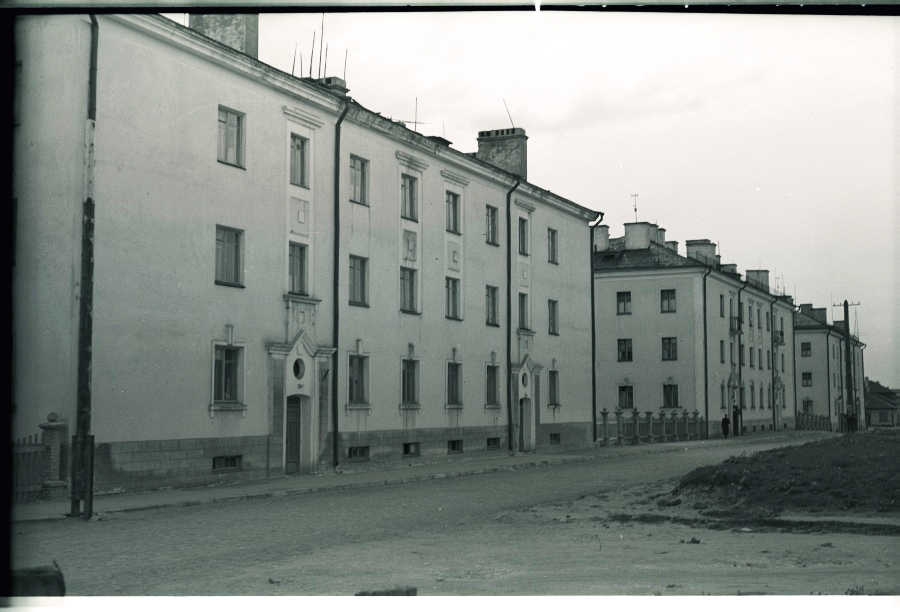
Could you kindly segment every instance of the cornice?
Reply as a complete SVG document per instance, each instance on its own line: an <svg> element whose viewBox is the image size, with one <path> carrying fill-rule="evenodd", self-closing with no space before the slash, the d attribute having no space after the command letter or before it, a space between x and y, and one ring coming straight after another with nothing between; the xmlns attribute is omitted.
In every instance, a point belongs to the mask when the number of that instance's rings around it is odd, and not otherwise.
<svg viewBox="0 0 900 612"><path fill-rule="evenodd" d="M399 150L397 150L395 155L398 160L402 164L413 170L422 172L428 168L430 165L419 158Z"/></svg>
<svg viewBox="0 0 900 612"><path fill-rule="evenodd" d="M313 114L298 107L290 107L285 105L282 106L282 110L285 115L307 127L314 129L322 127L324 123L320 118Z"/></svg>
<svg viewBox="0 0 900 612"><path fill-rule="evenodd" d="M461 187L465 187L469 185L470 180L461 175L445 169L442 169L440 172L441 176L448 181L457 185Z"/></svg>

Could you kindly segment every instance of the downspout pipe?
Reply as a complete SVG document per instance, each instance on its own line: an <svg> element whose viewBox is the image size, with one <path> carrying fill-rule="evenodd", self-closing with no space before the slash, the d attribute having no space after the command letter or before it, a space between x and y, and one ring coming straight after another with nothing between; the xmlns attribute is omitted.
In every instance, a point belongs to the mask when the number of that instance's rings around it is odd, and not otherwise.
<svg viewBox="0 0 900 612"><path fill-rule="evenodd" d="M97 99L97 78L99 35L99 25L95 15L90 14L90 52L88 82L87 121L85 128L85 177L82 219L78 347L75 438L72 446L70 516L80 516L86 520L91 518L93 498L93 449L91 445L92 379L93 288L94 280L94 236L95 214L93 162Z"/></svg>
<svg viewBox="0 0 900 612"><path fill-rule="evenodd" d="M511 336L512 332L511 319L511 296L512 276L511 253L511 201L513 193L522 181L517 178L515 183L506 195L506 293L506 398L508 417L508 447L510 451L514 451L514 430L513 423L511 357Z"/></svg>
<svg viewBox="0 0 900 612"><path fill-rule="evenodd" d="M799 311L799 307L794 307L791 317L792 345L792 369L793 371L792 382L794 406L795 430L797 429L798 425L797 387L796 380L796 340L794 336L795 332L794 321L793 314Z"/></svg>
<svg viewBox="0 0 900 612"><path fill-rule="evenodd" d="M712 271L712 267L707 267L702 278L703 304L703 347L704 369L704 408L705 430L704 439L709 439L709 414L708 381L708 333L707 310L707 278Z"/></svg>
<svg viewBox="0 0 900 612"><path fill-rule="evenodd" d="M596 326L595 293L593 266L594 240L594 233L596 226L603 222L604 213L600 212L598 217L593 223L589 225L589 253L588 266L590 290L590 310L591 332L591 370L592 396L592 442L596 443L598 438L597 433L596 358Z"/></svg>
<svg viewBox="0 0 900 612"><path fill-rule="evenodd" d="M744 392L742 375L744 350L743 335L744 331L743 314L743 304L741 300L741 293L748 285L750 281L743 281L742 285L738 290L738 310L739 332L738 336L739 340L738 353L738 406L739 404L738 419L739 423L734 423L735 429L734 435L739 436L743 435ZM748 318L753 314L748 313Z"/></svg>
<svg viewBox="0 0 900 612"><path fill-rule="evenodd" d="M335 468L339 465L339 438L338 377L340 356L339 343L340 318L339 297L339 273L341 268L340 255L340 178L341 156L340 152L341 136L341 125L349 109L349 101L344 101L342 110L335 124L334 167L334 221L332 311L333 320L332 339L332 345L335 349L333 354L331 380L332 410L332 463Z"/></svg>
<svg viewBox="0 0 900 612"><path fill-rule="evenodd" d="M830 368L830 333L831 333L830 329L826 329L826 355L827 363L827 383L826 387L827 391L828 416L829 428L831 427L831 386L832 382Z"/></svg>
<svg viewBox="0 0 900 612"><path fill-rule="evenodd" d="M775 331L774 310L774 304L778 299L774 296L770 302L769 312L770 334L770 345L769 350L771 362L770 404L772 411L772 416L773 432L777 430L777 409L775 403L775 390L776 356L774 338Z"/></svg>

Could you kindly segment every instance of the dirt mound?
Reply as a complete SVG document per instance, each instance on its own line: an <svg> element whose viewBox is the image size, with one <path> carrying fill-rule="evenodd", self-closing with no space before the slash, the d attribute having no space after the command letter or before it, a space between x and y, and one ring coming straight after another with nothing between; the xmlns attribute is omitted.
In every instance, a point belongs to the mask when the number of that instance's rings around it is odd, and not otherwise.
<svg viewBox="0 0 900 612"><path fill-rule="evenodd" d="M718 465L698 468L683 477L674 492L705 499L719 507L714 512L731 511L770 514L790 510L808 512L900 512L900 433L895 430L844 435L840 437L731 458Z"/></svg>

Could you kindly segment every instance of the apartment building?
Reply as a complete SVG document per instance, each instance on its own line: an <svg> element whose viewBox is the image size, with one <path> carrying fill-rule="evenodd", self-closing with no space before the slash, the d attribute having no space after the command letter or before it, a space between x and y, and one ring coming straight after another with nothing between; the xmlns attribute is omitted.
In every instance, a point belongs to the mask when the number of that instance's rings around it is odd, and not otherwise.
<svg viewBox="0 0 900 612"><path fill-rule="evenodd" d="M26 16L17 22L17 101L14 191L17 214L14 280L15 433L29 436L53 412L73 435L78 421L95 436L95 486L150 486L164 482L217 479L222 473L306 472L350 462L406 460L425 455L528 450L544 445L579 446L591 443L590 300L585 285L590 276L590 223L599 213L527 182L526 132L520 128L481 131L476 153L457 152L446 139L425 136L359 105L340 78L295 78L257 60L256 15L191 16L191 29L154 15Z"/></svg>
<svg viewBox="0 0 900 612"><path fill-rule="evenodd" d="M732 429L745 434L794 426L793 371L793 326L791 297L770 292L767 270L748 270L742 280L735 264L722 264L715 245L709 239L687 240L686 255L679 254L677 241L666 241L665 229L648 222L625 223L623 236L610 239L608 226L600 225L595 229L593 270L595 295L597 408L611 415L637 410L642 414L694 414L705 421L708 436L721 436L721 419L728 414Z"/></svg>
<svg viewBox="0 0 900 612"><path fill-rule="evenodd" d="M799 311L794 314L798 406L801 413L826 416L833 430L842 432L847 426L847 414L856 414L858 427L862 427L867 423L865 407L863 350L865 346L854 334L847 335L846 321L838 320L828 324L826 307L817 308L807 302L799 305Z"/></svg>

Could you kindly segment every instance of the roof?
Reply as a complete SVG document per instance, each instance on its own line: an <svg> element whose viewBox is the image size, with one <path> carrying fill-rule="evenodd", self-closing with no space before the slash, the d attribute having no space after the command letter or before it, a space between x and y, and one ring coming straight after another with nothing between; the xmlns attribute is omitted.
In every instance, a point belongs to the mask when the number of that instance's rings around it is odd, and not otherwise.
<svg viewBox="0 0 900 612"><path fill-rule="evenodd" d="M610 246L608 250L594 253L593 266L595 271L605 271L625 269L680 268L703 268L704 264L694 259L682 256L668 248L653 243L649 248L628 250L624 249L624 238L615 238L610 240Z"/></svg>
<svg viewBox="0 0 900 612"><path fill-rule="evenodd" d="M283 77L312 88L340 103L347 103L374 118L392 124L391 128L399 128L415 138L421 144L427 143L427 147L436 154L437 149L446 150L458 157L461 162L475 163L494 172L503 174L510 183L517 182L521 185L526 185L536 192L538 196L554 198L576 209L581 217L592 221L600 215L600 211L589 208L544 188L529 182L524 178L479 158L476 153L466 153L449 146L450 142L441 137L429 136L408 128L403 122L393 120L367 108L350 96L335 91L313 78L294 76L264 62L252 56L209 37L198 31L157 14L151 17L165 21L166 25L177 29L192 36L200 37L206 42L227 51L241 56L243 60L251 62L270 71L275 71Z"/></svg>

